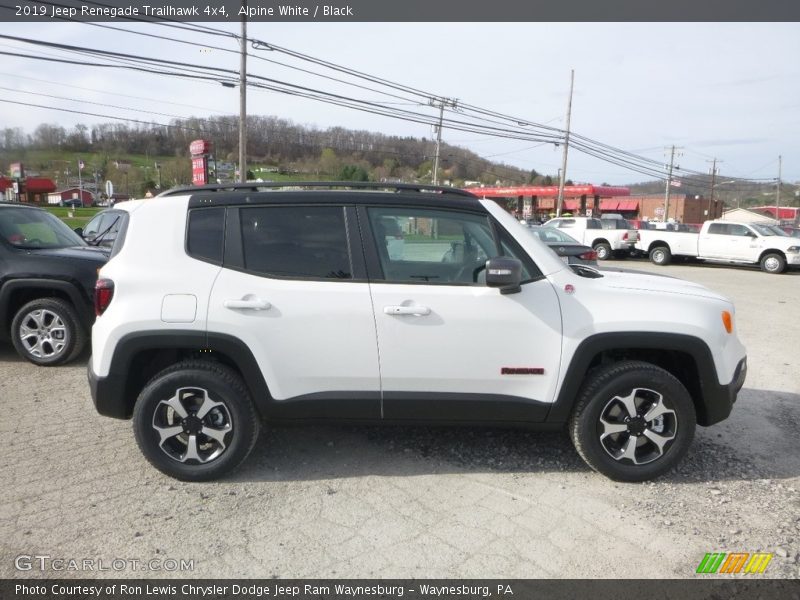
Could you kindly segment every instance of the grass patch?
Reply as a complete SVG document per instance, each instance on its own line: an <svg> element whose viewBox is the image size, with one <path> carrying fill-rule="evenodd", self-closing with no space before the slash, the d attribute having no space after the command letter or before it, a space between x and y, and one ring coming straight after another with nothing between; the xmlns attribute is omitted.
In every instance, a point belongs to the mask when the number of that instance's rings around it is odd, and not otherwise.
<svg viewBox="0 0 800 600"><path fill-rule="evenodd" d="M52 207L43 207L49 212L63 221L70 229L74 229L78 227L83 227L99 212L104 209L95 207L87 208L79 208L59 207L56 206Z"/></svg>

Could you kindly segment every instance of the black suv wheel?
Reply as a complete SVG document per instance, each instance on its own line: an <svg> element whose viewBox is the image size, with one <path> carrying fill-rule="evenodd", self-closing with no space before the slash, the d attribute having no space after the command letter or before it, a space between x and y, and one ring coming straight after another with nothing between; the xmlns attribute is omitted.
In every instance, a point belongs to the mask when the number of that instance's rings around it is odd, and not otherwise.
<svg viewBox="0 0 800 600"><path fill-rule="evenodd" d="M11 329L12 342L19 355L38 365L49 366L62 364L78 356L85 345L86 337L77 315L72 306L63 300L55 298L43 298L28 302L18 310L12 322Z"/></svg>
<svg viewBox="0 0 800 600"><path fill-rule="evenodd" d="M226 367L205 361L186 361L173 366L154 376L139 395L134 409L133 420L135 436L141 450L150 463L167 475L183 480L200 481L215 479L232 471L240 465L252 450L259 432L259 422L255 409L244 384L238 375Z"/></svg>
<svg viewBox="0 0 800 600"><path fill-rule="evenodd" d="M598 369L590 374L580 394L569 424L569 430L574 444L581 457L594 469L615 480L634 482L647 480L659 476L671 468L684 456L692 441L696 422L696 415L693 403L685 387L667 371L649 363L633 361L627 361Z"/></svg>

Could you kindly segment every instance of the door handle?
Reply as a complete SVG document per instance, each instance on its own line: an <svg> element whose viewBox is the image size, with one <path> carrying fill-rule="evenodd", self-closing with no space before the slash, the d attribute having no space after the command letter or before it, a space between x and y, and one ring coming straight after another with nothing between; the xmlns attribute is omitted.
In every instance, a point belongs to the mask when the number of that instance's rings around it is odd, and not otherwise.
<svg viewBox="0 0 800 600"><path fill-rule="evenodd" d="M230 309L241 309L264 310L271 308L271 303L256 298L254 299L249 299L245 300L241 299L228 299L223 302L223 306Z"/></svg>
<svg viewBox="0 0 800 600"><path fill-rule="evenodd" d="M400 316L404 315L421 316L429 315L431 312L430 308L422 306L386 306L384 309L384 313L388 315L396 315Z"/></svg>

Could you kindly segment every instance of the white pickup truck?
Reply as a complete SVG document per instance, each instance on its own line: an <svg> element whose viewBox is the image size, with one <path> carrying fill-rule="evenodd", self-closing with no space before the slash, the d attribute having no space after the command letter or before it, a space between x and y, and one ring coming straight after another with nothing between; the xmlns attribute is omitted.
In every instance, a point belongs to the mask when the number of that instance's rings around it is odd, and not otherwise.
<svg viewBox="0 0 800 600"><path fill-rule="evenodd" d="M658 230L639 230L639 239L635 247L639 252L646 253L655 265L668 265L674 256L690 257L706 261L722 262L736 264L758 264L763 271L770 273L782 273L788 268L800 268L800 240L784 235L773 226L763 224L745 223L722 220L712 220L704 223L699 233Z"/></svg>
<svg viewBox="0 0 800 600"><path fill-rule="evenodd" d="M637 229L631 228L623 229L614 228L615 222L589 217L559 217L547 221L543 226L553 227L563 230L583 244L591 247L597 254L598 260L605 260L611 258L614 253L626 255L635 250L635 245L639 238Z"/></svg>

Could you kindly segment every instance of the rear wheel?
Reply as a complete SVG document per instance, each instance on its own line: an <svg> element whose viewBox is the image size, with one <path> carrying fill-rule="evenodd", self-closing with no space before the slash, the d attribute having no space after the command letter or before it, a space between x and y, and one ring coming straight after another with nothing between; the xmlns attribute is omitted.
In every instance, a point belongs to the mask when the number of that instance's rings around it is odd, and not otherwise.
<svg viewBox="0 0 800 600"><path fill-rule="evenodd" d="M626 361L597 369L590 374L582 389L569 423L569 431L577 451L589 466L614 480L634 482L652 479L669 470L685 455L693 438L696 422L696 415L693 403L685 387L670 373L650 363L634 361Z"/></svg>
<svg viewBox="0 0 800 600"><path fill-rule="evenodd" d="M661 266L667 265L671 262L672 258L671 252L668 246L657 246L650 251L649 257L652 263Z"/></svg>
<svg viewBox="0 0 800 600"><path fill-rule="evenodd" d="M611 246L607 243L598 243L592 248L597 254L597 260L606 260L610 258L612 254Z"/></svg>
<svg viewBox="0 0 800 600"><path fill-rule="evenodd" d="M58 298L41 298L29 302L18 310L12 322L11 329L13 345L20 356L39 366L53 366L65 363L74 358L82 351L86 341L86 336L75 311L69 303Z"/></svg>
<svg viewBox="0 0 800 600"><path fill-rule="evenodd" d="M258 436L260 424L253 403L241 378L228 367L204 361L187 361L170 367L153 377L139 395L134 409L133 422L135 436L140 449L151 464L164 473L181 480L200 481L215 479L231 472L243 462L254 446Z"/></svg>

